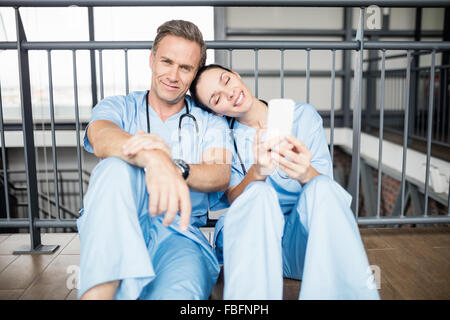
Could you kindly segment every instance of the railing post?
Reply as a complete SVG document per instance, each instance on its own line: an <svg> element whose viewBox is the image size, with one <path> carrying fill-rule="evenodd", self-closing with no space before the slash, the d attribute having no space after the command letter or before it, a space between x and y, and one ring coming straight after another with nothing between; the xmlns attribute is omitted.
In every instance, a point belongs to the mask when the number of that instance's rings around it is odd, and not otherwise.
<svg viewBox="0 0 450 320"><path fill-rule="evenodd" d="M93 107L97 104L98 100L97 83L96 71L96 67L95 50L90 50L90 64L91 72L90 70L91 80L92 103L92 107ZM95 39L94 20L94 11L93 7L88 7L88 12L89 34L89 41L94 41Z"/></svg>
<svg viewBox="0 0 450 320"><path fill-rule="evenodd" d="M410 137L417 134L418 124L416 121L417 116L421 114L417 111L419 111L419 107L417 102L419 90L420 71L416 69L420 67L420 55L418 54L412 57L411 73L410 84L409 84L411 89L409 99L410 99L409 118L409 127L408 136ZM416 8L415 23L415 32L414 41L420 41L421 37L422 12L422 8ZM411 137L408 140L408 145L409 147ZM418 51L414 51L414 53L419 53L419 49Z"/></svg>
<svg viewBox="0 0 450 320"><path fill-rule="evenodd" d="M370 50L368 55L369 59L366 80L366 88L365 92L366 94L365 98L366 103L365 108L365 132L371 134L372 120L372 116L376 114L376 94L377 86L376 86L378 66L378 60L375 59L378 58L378 50ZM378 40L378 36L371 36L371 40Z"/></svg>
<svg viewBox="0 0 450 320"><path fill-rule="evenodd" d="M351 123L350 122L350 98L351 76L351 56L352 52L349 50L343 50L343 67L344 73L342 91L342 99L343 121L343 127L350 127ZM352 19L353 15L352 8L344 8L344 19L345 37L344 41L352 41Z"/></svg>
<svg viewBox="0 0 450 320"><path fill-rule="evenodd" d="M358 71L355 64L354 76L355 82L355 88L353 98L353 125L352 162L349 191L353 198L351 207L356 219L358 218L360 174L360 149L361 127L362 94L363 59L364 43L364 8L361 6L360 13L359 29L360 33L359 37L360 45L359 58L355 61L359 63Z"/></svg>
<svg viewBox="0 0 450 320"><path fill-rule="evenodd" d="M17 37L17 47L19 67L20 93L22 120L22 125L27 187L28 216L29 220L30 244L22 247L12 253L15 254L49 254L54 252L58 249L59 245L42 245L40 229L35 224L36 220L39 219L39 209L35 148L33 132L33 122L31 96L31 90L29 66L28 52L22 48L21 42L26 40L26 36L18 8L15 8L16 27Z"/></svg>

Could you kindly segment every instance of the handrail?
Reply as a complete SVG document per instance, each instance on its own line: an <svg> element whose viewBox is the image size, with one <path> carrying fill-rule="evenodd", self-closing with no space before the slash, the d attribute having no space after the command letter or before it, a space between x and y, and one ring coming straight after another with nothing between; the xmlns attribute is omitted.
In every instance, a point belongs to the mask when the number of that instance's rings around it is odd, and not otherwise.
<svg viewBox="0 0 450 320"><path fill-rule="evenodd" d="M304 0L281 0L277 1L271 0L247 0L243 1L223 0L170 0L170 6L205 6L222 7L226 6L231 7L367 7L373 5L384 7L444 7L450 5L450 1L446 0L411 0L407 1L401 0ZM87 0L47 0L43 1L27 0L1 0L0 6L7 7L66 7L70 6L89 7L118 7L125 6L129 7L134 6L168 6L168 0L95 0L91 1Z"/></svg>
<svg viewBox="0 0 450 320"><path fill-rule="evenodd" d="M285 40L281 41L275 40L264 41L254 40L219 40L215 41L206 41L207 48L227 50L232 49L257 49L262 50L283 49L290 50L301 49L305 50L309 49L320 50L359 50L360 46L358 41L289 41ZM55 42L21 41L21 48L24 50L113 50L136 49L151 49L153 41L53 41ZM423 41L419 42L413 41L364 41L364 49L391 50L450 50L450 42L436 41ZM0 49L10 50L17 49L17 42L0 42Z"/></svg>

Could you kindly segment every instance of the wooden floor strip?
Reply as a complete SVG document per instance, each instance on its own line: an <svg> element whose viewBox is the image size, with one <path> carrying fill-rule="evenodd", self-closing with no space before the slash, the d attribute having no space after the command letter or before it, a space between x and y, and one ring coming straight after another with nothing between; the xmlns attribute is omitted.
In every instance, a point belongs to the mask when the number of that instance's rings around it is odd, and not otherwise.
<svg viewBox="0 0 450 320"><path fill-rule="evenodd" d="M370 264L380 267L381 285L379 292L382 299L394 300L411 299L450 299L450 227L422 227L420 228L389 228L383 229L361 228L360 231ZM29 243L29 234L0 235L0 299L62 299L73 300L77 298L77 290L70 281L69 266L78 266L80 245L79 239L76 233L70 234L42 234L42 243L47 244L57 244L61 246L54 255L26 255L16 256L11 253L21 245ZM297 299L301 285L300 281L285 279L283 299L288 300ZM221 279L215 287L211 299L221 299L223 290L223 274Z"/></svg>

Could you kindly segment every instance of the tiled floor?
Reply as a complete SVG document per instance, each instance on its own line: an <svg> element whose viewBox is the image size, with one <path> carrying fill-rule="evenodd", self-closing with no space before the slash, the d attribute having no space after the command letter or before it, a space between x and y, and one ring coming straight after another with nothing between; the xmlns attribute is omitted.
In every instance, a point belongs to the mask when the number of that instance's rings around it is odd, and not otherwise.
<svg viewBox="0 0 450 320"><path fill-rule="evenodd" d="M423 228L377 229L360 229L364 245L371 265L376 265L380 268L381 280L380 296L384 299L450 299L450 227L424 227ZM77 269L79 262L79 240L77 234L42 234L42 244L56 244L61 245L56 253L51 255L13 255L13 251L25 244L29 243L29 234L14 234L8 235L0 234L0 299L76 299L77 292L74 288ZM284 299L297 299L301 281L285 279L284 288ZM221 298L223 286L222 276L213 291L212 298Z"/></svg>

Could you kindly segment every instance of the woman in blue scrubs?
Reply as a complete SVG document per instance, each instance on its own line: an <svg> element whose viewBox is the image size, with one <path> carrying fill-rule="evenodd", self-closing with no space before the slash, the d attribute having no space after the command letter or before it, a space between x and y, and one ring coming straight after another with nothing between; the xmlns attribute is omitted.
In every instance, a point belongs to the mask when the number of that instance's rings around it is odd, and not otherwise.
<svg viewBox="0 0 450 320"><path fill-rule="evenodd" d="M322 125L322 119L311 104L297 103L295 107L292 135L263 142L264 129L267 116L267 104L255 97L236 72L218 65L209 65L200 70L190 88L191 95L197 104L218 115L228 117L235 146L230 184L221 200L230 203L229 208L216 224L215 237L216 254L224 263L224 299L282 299L283 277L302 280L299 299L379 299L355 218L350 208L351 196L333 180L332 165L327 142Z"/></svg>

